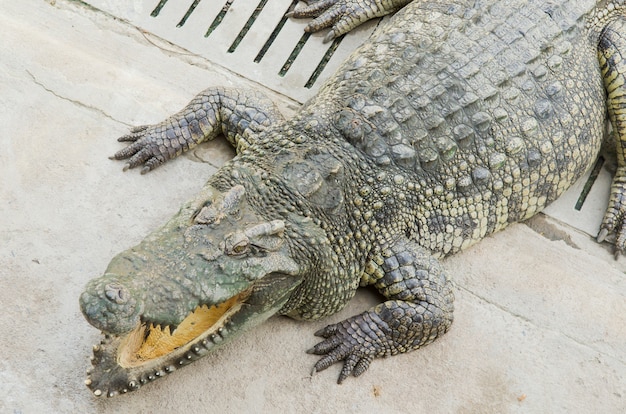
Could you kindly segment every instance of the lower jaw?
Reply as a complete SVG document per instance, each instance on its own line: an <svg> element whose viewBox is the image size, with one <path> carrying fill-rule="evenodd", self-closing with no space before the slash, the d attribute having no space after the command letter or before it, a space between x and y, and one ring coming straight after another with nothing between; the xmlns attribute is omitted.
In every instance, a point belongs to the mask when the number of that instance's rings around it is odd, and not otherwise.
<svg viewBox="0 0 626 414"><path fill-rule="evenodd" d="M239 304L227 311L221 319L216 324L193 340L165 355L139 364L124 364L123 360L125 337L105 334L101 342L93 347L92 368L87 371L87 377L85 383L95 396L104 396L111 397L137 390L146 384L163 377L183 367L208 354L218 346L225 342L241 330L231 319L238 314L243 305Z"/></svg>
<svg viewBox="0 0 626 414"><path fill-rule="evenodd" d="M300 281L292 276L276 273L264 282L233 299L238 302L224 312L212 326L194 339L162 356L139 363L125 363L126 359L121 357L126 338L113 335L105 334L99 345L94 345L92 361L93 367L88 370L85 383L96 397L104 396L111 397L137 390L143 386L190 364L208 354L221 345L228 342L241 333L261 323L278 312L287 302L292 291L299 285Z"/></svg>
<svg viewBox="0 0 626 414"><path fill-rule="evenodd" d="M94 345L92 363L93 367L88 370L85 383L95 396L101 396L112 397L137 390L147 384L164 377L181 368L207 355L223 344L228 342L246 330L261 323L276 313L276 308L266 310L256 314L253 309L243 309L248 306L239 304L232 308L210 329L190 342L168 354L156 359L147 361L139 365L131 366L123 366L119 360L120 348L124 341L123 337L105 334L99 345Z"/></svg>

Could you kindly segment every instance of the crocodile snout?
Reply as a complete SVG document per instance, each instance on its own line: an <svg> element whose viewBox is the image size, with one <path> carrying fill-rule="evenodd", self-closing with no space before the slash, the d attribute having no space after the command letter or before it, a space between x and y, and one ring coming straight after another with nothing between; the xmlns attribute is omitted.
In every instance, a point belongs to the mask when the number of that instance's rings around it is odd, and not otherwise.
<svg viewBox="0 0 626 414"><path fill-rule="evenodd" d="M116 334L128 332L136 327L140 320L141 313L143 312L144 305L142 300L133 294L128 284L121 280L119 276L112 274L106 274L103 278L94 280L88 284L80 299L80 306L83 313L87 320L94 326L103 331Z"/></svg>
<svg viewBox="0 0 626 414"><path fill-rule="evenodd" d="M106 298L115 303L119 305L127 303L130 297L130 291L122 285L118 283L109 283L104 288Z"/></svg>

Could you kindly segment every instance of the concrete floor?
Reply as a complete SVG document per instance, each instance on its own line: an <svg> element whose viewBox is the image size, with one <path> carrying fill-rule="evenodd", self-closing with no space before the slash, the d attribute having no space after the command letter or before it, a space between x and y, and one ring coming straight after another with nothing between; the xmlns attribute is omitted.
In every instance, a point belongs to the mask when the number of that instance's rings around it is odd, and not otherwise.
<svg viewBox="0 0 626 414"><path fill-rule="evenodd" d="M132 125L155 122L183 106L197 91L211 85L258 86L202 59L156 46L136 29L112 17L71 1L23 0L3 3L0 14L0 301L3 310L0 319L0 413L81 412L157 413L161 412L406 413L624 412L626 405L626 260L614 261L608 247L597 245L589 236L543 216L490 237L469 250L445 262L457 286L456 317L452 332L423 350L375 362L364 376L336 385L339 364L312 377L308 374L316 358L303 352L317 342L312 332L324 325L363 311L374 299L366 294L359 295L339 314L320 322L302 323L278 316L195 364L134 393L108 400L94 398L83 383L92 345L99 340L99 332L85 322L76 301L88 280L101 274L112 255L135 244L174 213L232 153L222 139L142 177L135 171L121 172L122 164L106 158L123 146L114 140ZM297 105L273 93L286 115Z"/></svg>

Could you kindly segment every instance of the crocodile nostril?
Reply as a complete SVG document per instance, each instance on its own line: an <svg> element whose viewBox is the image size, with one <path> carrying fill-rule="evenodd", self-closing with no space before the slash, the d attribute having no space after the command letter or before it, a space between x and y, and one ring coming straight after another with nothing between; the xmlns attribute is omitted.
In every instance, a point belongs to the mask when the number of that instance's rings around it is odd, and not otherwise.
<svg viewBox="0 0 626 414"><path fill-rule="evenodd" d="M105 294L108 299L113 302L117 304L123 304L127 302L130 296L128 290L123 286L119 284L107 284L105 287Z"/></svg>

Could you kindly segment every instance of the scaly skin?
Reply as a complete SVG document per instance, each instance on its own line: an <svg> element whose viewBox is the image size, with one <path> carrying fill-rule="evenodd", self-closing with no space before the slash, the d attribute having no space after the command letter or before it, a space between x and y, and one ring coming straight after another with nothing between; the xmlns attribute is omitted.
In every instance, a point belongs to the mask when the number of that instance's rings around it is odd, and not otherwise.
<svg viewBox="0 0 626 414"><path fill-rule="evenodd" d="M359 286L373 286L387 299L381 304L316 333L325 339L308 352L321 355L314 372L343 360L339 381L364 372L374 358L406 352L430 343L449 329L453 319L453 289L438 259L461 250L510 223L531 217L563 192L592 165L599 150L606 116L605 87L609 94L611 118L622 146L624 64L618 51L623 50L623 1L601 2L597 11L592 0L447 2L422 0L409 3L348 59L338 71L292 119L285 121L267 99L252 92L214 88L202 92L182 111L162 123L135 130L121 140L135 142L113 158L129 158L128 168L143 166L144 173L201 142L225 133L239 154L212 177L201 192L169 222L134 248L115 257L102 277L91 282L80 299L87 320L106 334L102 342L94 348L93 368L86 383L96 395L111 396L133 390L200 357L227 339L276 313L303 319L318 319L342 309ZM600 233L624 235L624 177L616 177L612 203ZM362 0L336 0L322 5L348 12ZM184 319L204 305L220 308L220 313L198 311L211 321ZM373 2L367 7L397 7L397 2ZM160 337L176 344L162 348ZM363 19L350 15L347 20L358 23ZM618 151L622 168L624 151ZM194 332L189 326L203 326Z"/></svg>

